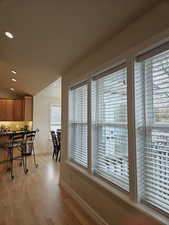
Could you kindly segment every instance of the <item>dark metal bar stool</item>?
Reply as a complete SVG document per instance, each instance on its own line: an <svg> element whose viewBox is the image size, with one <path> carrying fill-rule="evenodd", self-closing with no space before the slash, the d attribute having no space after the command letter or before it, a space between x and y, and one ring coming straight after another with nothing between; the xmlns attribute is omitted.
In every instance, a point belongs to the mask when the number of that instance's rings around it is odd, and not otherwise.
<svg viewBox="0 0 169 225"><path fill-rule="evenodd" d="M37 169L38 165L38 164L36 160L36 157L34 145L36 133L36 131L27 131L25 135L25 142L26 148L25 157L28 157L26 156L31 155L31 151L32 152L35 166Z"/></svg>
<svg viewBox="0 0 169 225"><path fill-rule="evenodd" d="M11 178L14 179L13 168L13 160L21 160L20 166L23 166L24 172L26 175L28 171L27 166L25 155L26 150L25 141L25 134L24 132L20 132L18 133L13 133L10 138L10 141L7 147L6 146L8 153L8 158L9 164L10 164L8 168L9 168L11 174ZM15 150L20 151L20 156L14 157L13 153L14 151Z"/></svg>

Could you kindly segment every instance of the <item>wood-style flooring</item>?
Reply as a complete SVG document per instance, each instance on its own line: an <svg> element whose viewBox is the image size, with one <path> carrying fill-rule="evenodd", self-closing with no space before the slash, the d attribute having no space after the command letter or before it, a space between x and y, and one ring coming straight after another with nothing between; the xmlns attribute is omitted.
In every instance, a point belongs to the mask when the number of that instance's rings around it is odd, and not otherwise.
<svg viewBox="0 0 169 225"><path fill-rule="evenodd" d="M33 162L32 157L29 158L29 172L26 176L22 169L15 165L15 178L12 182L8 173L3 170L0 174L0 225L96 225L85 213L74 200L72 200L70 196L61 189L59 185L59 164L48 155L42 155L38 157L38 161L39 167L35 169Z"/></svg>

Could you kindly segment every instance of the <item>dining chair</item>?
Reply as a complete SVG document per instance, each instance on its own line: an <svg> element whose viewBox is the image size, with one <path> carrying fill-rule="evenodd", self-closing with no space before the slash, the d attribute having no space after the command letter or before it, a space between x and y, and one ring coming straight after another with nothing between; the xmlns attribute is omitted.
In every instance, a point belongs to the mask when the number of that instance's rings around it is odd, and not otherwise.
<svg viewBox="0 0 169 225"><path fill-rule="evenodd" d="M59 129L58 128L57 133L58 146L59 158L59 163L61 160L61 129Z"/></svg>
<svg viewBox="0 0 169 225"><path fill-rule="evenodd" d="M53 144L53 153L52 158L56 157L56 161L57 161L59 153L59 143L56 136L55 131L51 131L51 135Z"/></svg>

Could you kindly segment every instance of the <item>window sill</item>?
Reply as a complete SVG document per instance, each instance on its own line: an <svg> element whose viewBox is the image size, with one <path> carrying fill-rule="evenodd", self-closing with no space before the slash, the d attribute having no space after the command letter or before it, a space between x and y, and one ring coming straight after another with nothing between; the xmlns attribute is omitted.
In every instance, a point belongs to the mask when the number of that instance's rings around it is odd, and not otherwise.
<svg viewBox="0 0 169 225"><path fill-rule="evenodd" d="M159 222L163 224L168 224L169 219L165 216L158 212L159 211L154 210L142 203L134 202L130 199L129 195L118 190L108 183L104 182L103 180L96 176L90 173L86 170L77 165L72 162L68 160L66 161L66 165L70 167L78 172L82 175L83 175L87 178L95 184L93 185L97 185L101 188L108 192L108 194L112 194L116 197L123 201L132 207L138 210L146 215Z"/></svg>

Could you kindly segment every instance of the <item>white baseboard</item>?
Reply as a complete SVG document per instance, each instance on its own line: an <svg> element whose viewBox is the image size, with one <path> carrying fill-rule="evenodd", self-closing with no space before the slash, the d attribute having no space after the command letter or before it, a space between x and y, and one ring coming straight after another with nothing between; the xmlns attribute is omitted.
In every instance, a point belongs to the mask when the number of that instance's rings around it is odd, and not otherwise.
<svg viewBox="0 0 169 225"><path fill-rule="evenodd" d="M97 225L110 225L99 215L98 214L93 208L92 208L73 190L69 185L62 181L61 180L60 184L63 189L74 199L89 216L90 217L95 221Z"/></svg>

